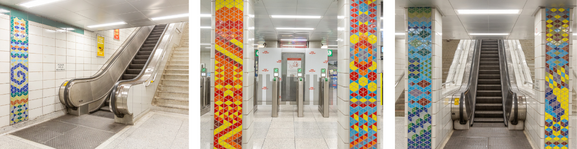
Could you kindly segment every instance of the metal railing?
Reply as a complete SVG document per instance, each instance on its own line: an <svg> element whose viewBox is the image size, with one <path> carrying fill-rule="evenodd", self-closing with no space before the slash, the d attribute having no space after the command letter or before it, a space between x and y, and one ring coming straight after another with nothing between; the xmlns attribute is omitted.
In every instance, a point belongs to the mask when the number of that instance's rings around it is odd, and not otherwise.
<svg viewBox="0 0 577 149"><path fill-rule="evenodd" d="M516 125L518 124L519 120L525 120L526 116L526 97L519 90L518 86L517 81L521 80L527 80L525 79L528 75L524 72L527 72L525 67L515 67L518 63L514 62L514 58L521 57L512 49L506 49L504 40L499 40L499 48L498 46L500 60L499 60L502 90L503 107L504 111L503 113L505 125L509 126L509 124ZM526 81L522 84L533 83ZM522 78L519 79L515 78L518 76ZM515 48L514 46L509 48ZM520 70L514 70L516 69L522 69ZM515 73L521 73L517 75Z"/></svg>

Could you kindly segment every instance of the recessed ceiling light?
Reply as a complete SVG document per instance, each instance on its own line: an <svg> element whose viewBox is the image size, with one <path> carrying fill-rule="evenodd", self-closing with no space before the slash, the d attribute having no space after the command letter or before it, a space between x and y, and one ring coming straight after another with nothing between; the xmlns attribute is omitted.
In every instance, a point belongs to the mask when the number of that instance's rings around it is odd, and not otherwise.
<svg viewBox="0 0 577 149"><path fill-rule="evenodd" d="M103 27L107 26L122 25L127 23L125 22L116 22L112 23L102 24L87 26L88 28L92 28Z"/></svg>
<svg viewBox="0 0 577 149"><path fill-rule="evenodd" d="M284 46L295 47L300 46L298 47L302 46L306 46L304 45L282 45Z"/></svg>
<svg viewBox="0 0 577 149"><path fill-rule="evenodd" d="M70 31L71 30L76 30L73 28L62 28L62 30Z"/></svg>
<svg viewBox="0 0 577 149"><path fill-rule="evenodd" d="M505 36L510 34L507 33L471 33L468 35L477 36Z"/></svg>
<svg viewBox="0 0 577 149"><path fill-rule="evenodd" d="M190 15L187 13L185 14L181 14L168 16L160 17L151 18L151 20L155 21L160 20L172 19L177 18L186 17Z"/></svg>
<svg viewBox="0 0 577 149"><path fill-rule="evenodd" d="M275 28L278 30L314 30L314 28Z"/></svg>
<svg viewBox="0 0 577 149"><path fill-rule="evenodd" d="M280 39L280 41L309 41L306 39Z"/></svg>
<svg viewBox="0 0 577 149"><path fill-rule="evenodd" d="M200 17L212 17L212 15L210 14L200 14Z"/></svg>
<svg viewBox="0 0 577 149"><path fill-rule="evenodd" d="M456 11L460 14L518 14L520 10L514 9L507 9L495 10L491 10L473 9L461 9L463 10L458 10Z"/></svg>
<svg viewBox="0 0 577 149"><path fill-rule="evenodd" d="M202 26L199 28L204 29L211 29L213 27L209 26Z"/></svg>
<svg viewBox="0 0 577 149"><path fill-rule="evenodd" d="M200 45L211 45L211 43L200 43Z"/></svg>
<svg viewBox="0 0 577 149"><path fill-rule="evenodd" d="M286 18L301 19L318 19L322 17L320 16L314 16L298 15L271 15L271 18Z"/></svg>
<svg viewBox="0 0 577 149"><path fill-rule="evenodd" d="M59 0L34 0L36 1L32 1L18 4L16 5L22 6L28 8L29 8L42 5L52 3L57 1L61 1Z"/></svg>

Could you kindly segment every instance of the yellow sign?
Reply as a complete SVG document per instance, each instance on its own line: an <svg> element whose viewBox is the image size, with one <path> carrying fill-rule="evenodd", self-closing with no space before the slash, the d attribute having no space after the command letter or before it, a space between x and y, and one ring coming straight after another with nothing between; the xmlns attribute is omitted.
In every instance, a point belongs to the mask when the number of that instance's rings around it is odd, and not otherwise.
<svg viewBox="0 0 577 149"><path fill-rule="evenodd" d="M104 57L104 37L98 36L97 37L97 56Z"/></svg>
<svg viewBox="0 0 577 149"><path fill-rule="evenodd" d="M459 105L459 98L455 98L454 102L455 100L454 105Z"/></svg>

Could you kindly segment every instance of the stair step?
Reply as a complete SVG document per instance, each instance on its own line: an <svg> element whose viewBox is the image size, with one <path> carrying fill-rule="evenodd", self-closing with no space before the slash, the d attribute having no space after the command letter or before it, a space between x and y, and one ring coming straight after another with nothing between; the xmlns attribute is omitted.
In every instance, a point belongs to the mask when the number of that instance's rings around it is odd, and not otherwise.
<svg viewBox="0 0 577 149"><path fill-rule="evenodd" d="M501 89L501 85L499 84L478 84L477 87L478 90L499 90Z"/></svg>
<svg viewBox="0 0 577 149"><path fill-rule="evenodd" d="M147 61L147 59L133 59L132 64L145 64Z"/></svg>
<svg viewBox="0 0 577 149"><path fill-rule="evenodd" d="M173 79L161 79L162 82L160 82L164 85L187 85L188 87L189 83L188 81L190 80Z"/></svg>
<svg viewBox="0 0 577 149"><path fill-rule="evenodd" d="M476 111L474 112L481 111L500 111L502 115L502 111L503 107L501 103L478 103L476 104L475 105L475 109Z"/></svg>
<svg viewBox="0 0 577 149"><path fill-rule="evenodd" d="M486 111L476 110L475 113L477 115L498 115L502 116L503 112L504 111Z"/></svg>
<svg viewBox="0 0 577 149"><path fill-rule="evenodd" d="M130 64L129 67L129 69L142 69L143 68L145 64Z"/></svg>
<svg viewBox="0 0 577 149"><path fill-rule="evenodd" d="M478 79L478 83L481 84L500 84L501 82L501 80L499 79Z"/></svg>
<svg viewBox="0 0 577 149"><path fill-rule="evenodd" d="M480 79L500 79L500 74L479 74L478 77Z"/></svg>
<svg viewBox="0 0 577 149"><path fill-rule="evenodd" d="M499 64L499 61L480 61L480 64Z"/></svg>
<svg viewBox="0 0 577 149"><path fill-rule="evenodd" d="M163 77L166 79L189 79L189 75L187 74L165 74L167 73L163 74Z"/></svg>
<svg viewBox="0 0 577 149"><path fill-rule="evenodd" d="M480 69L479 72L479 74L500 74L500 70L496 69Z"/></svg>

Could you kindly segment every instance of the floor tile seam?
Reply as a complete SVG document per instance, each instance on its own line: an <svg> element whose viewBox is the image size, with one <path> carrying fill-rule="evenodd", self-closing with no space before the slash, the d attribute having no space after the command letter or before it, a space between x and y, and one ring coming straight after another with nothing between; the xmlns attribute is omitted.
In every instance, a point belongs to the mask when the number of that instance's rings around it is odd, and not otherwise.
<svg viewBox="0 0 577 149"><path fill-rule="evenodd" d="M29 140L13 135L8 134L7 136L6 134L7 137L11 139L15 139L17 141L21 142L37 147L45 149L55 149L55 148L48 146L47 145L36 142Z"/></svg>
<svg viewBox="0 0 577 149"><path fill-rule="evenodd" d="M164 111L152 111L150 112L155 112L155 114L163 115L171 117L183 118L184 119L189 119L189 115L187 115L179 113L170 112Z"/></svg>

